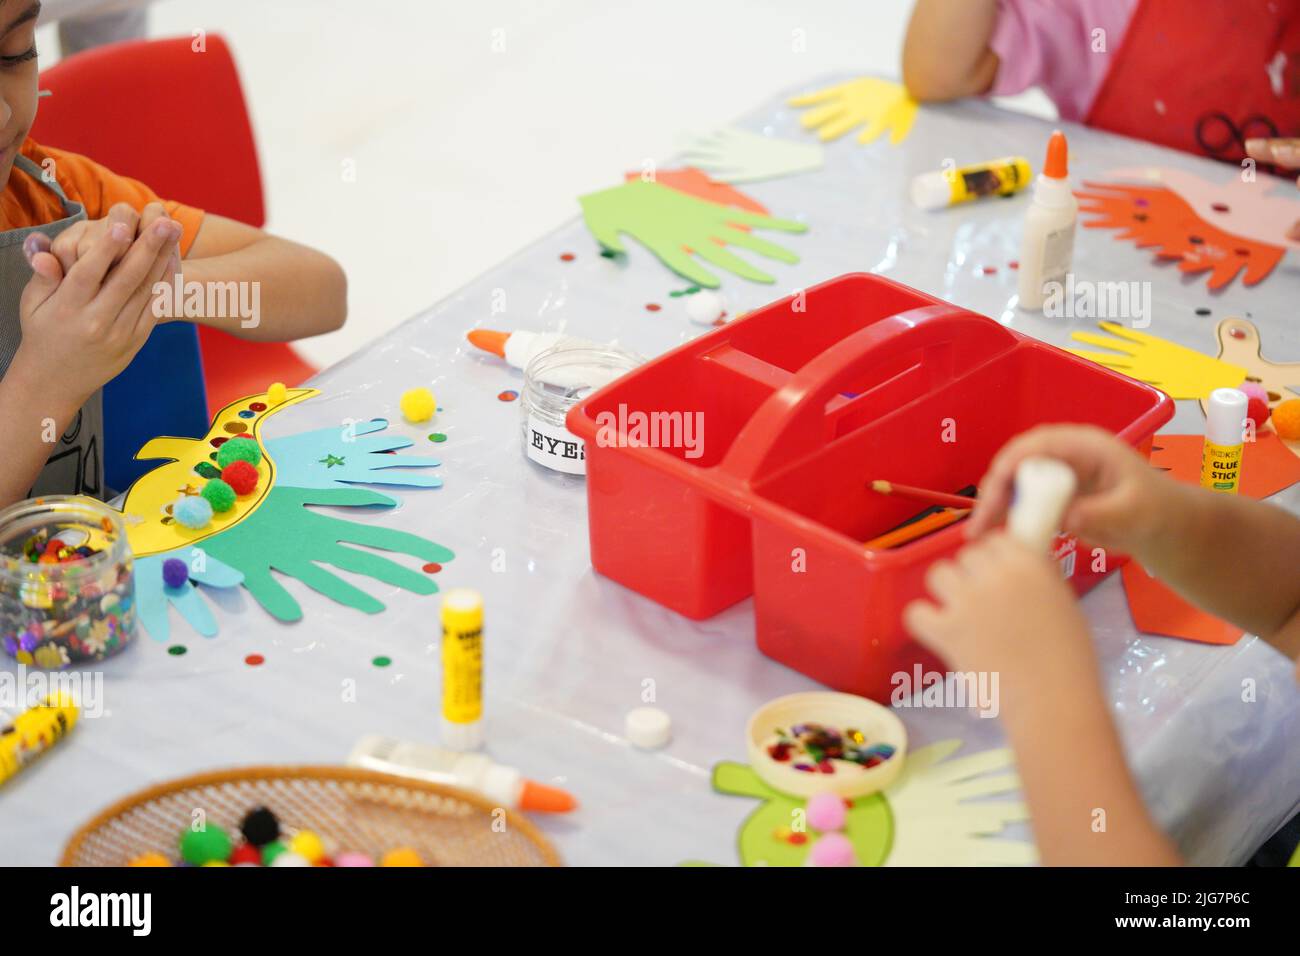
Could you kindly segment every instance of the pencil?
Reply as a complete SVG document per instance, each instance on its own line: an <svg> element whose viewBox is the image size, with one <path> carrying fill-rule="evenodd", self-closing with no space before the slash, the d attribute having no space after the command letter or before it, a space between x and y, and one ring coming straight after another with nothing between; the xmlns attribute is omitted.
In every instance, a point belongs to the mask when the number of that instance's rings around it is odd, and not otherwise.
<svg viewBox="0 0 1300 956"><path fill-rule="evenodd" d="M976 499L972 497L950 494L883 480L874 480L870 483L872 490L885 495L894 495L920 501L957 508L970 508L974 506Z"/></svg>
<svg viewBox="0 0 1300 956"><path fill-rule="evenodd" d="M867 550L884 550L900 546L951 525L964 518L970 513L970 509L946 509L928 515L870 540L865 543Z"/></svg>

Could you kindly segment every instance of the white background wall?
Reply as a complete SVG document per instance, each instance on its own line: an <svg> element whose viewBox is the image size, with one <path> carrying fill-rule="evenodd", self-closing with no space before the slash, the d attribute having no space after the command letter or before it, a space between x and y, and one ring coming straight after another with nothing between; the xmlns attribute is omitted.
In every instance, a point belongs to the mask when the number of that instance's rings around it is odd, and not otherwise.
<svg viewBox="0 0 1300 956"><path fill-rule="evenodd" d="M666 158L686 133L706 131L754 108L776 92L839 69L895 75L911 0L653 0L547 0L161 0L151 5L150 35L188 34L197 28L220 31L229 39L239 62L259 144L272 231L319 246L342 262L350 278L350 320L344 330L299 345L310 360L326 365L447 294L577 212L577 195L613 183L648 157ZM43 64L57 59L57 41L50 26L41 30ZM346 162L354 163L356 182L343 181Z"/></svg>

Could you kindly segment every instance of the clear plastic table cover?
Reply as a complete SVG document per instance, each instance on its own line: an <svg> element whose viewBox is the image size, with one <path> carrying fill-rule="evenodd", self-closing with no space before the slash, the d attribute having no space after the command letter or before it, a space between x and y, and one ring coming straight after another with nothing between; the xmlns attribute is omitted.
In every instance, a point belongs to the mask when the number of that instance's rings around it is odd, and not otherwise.
<svg viewBox="0 0 1300 956"><path fill-rule="evenodd" d="M634 243L625 262L604 258L578 218L513 256L457 293L318 377L321 395L266 422L266 438L379 415L441 460L442 489L403 491L397 513L375 513L365 519L416 530L457 552L437 578L441 587L473 586L486 596L485 676L488 752L534 778L572 789L583 805L571 816L539 819L568 863L669 865L693 858L734 865L736 829L755 803L710 791L710 768L718 759L744 759L743 727L750 713L769 698L819 686L757 652L748 600L704 622L691 622L593 573L589 562L583 481L540 470L520 450L520 406L497 395L522 386L520 373L465 344L468 327L559 331L656 355L700 332L670 292L687 286ZM333 604L293 580L286 583L306 609L303 622L274 622L242 592L214 596L222 633L205 640L173 614L173 636L189 653L175 657L148 635L103 666L103 711L0 790L0 862L52 864L75 827L107 804L153 782L207 769L242 764L340 762L365 732L436 742L440 690L438 601L344 575L388 603L388 611L373 617ZM1085 598L1113 711L1148 804L1193 863L1238 864L1300 806L1300 697L1289 661L1252 636L1226 648L1136 634L1116 574ZM802 257L798 266L772 265L778 284L766 287L723 275L727 307L734 315L846 271L876 271L1059 345L1093 320L1045 318L1016 311L1014 273L1026 196L933 213L917 210L906 198L909 179L952 158L960 164L1019 152L1038 167L1051 125L980 102L923 108L904 143L860 145L850 136L828 146L823 170L742 187L779 216L806 220L806 235L777 237ZM1151 283L1154 320L1147 331L1214 354L1214 323L1228 315L1249 315L1261 330L1266 356L1300 359L1300 332L1292 317L1300 276L1290 258L1255 289L1235 283L1218 295L1104 231L1079 229L1075 275ZM1123 166L1170 164L1224 177L1224 166L1082 127L1068 126L1075 184ZM900 710L913 747L956 736L966 753L1004 744L1000 723L969 710ZM621 737L624 714L651 699L674 718L674 740L660 753L636 752ZM745 128L793 138L806 137L783 94L739 122ZM432 424L410 427L397 410L403 389L431 385L443 410ZM1194 403L1181 401L1169 432L1200 432L1203 418ZM1300 509L1300 487L1274 499L1292 512ZM262 667L244 664L250 653L265 655ZM371 665L377 654L393 659L386 669Z"/></svg>

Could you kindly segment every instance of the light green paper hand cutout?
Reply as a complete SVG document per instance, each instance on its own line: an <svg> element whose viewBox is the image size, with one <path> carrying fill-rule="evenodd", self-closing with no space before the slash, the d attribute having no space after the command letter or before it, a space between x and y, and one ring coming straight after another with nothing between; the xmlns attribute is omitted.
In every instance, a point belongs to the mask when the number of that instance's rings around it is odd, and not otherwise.
<svg viewBox="0 0 1300 956"><path fill-rule="evenodd" d="M727 183L747 183L821 169L824 161L824 148L819 144L780 139L735 128L724 128L693 141L681 157L692 166L709 174L712 179Z"/></svg>
<svg viewBox="0 0 1300 956"><path fill-rule="evenodd" d="M822 141L834 140L860 125L864 127L858 138L859 143L871 143L887 130L892 146L902 142L910 132L918 107L903 85L872 77L864 77L790 99L789 104L797 107L812 106L799 120L804 128L816 131Z"/></svg>
<svg viewBox="0 0 1300 956"><path fill-rule="evenodd" d="M693 259L687 250L711 264L754 282L773 283L776 279L730 252L723 244L744 248L781 262L792 264L799 261L798 256L783 247L757 237L739 226L774 229L792 233L806 232L806 225L792 220L779 219L708 202L654 182L635 180L579 198L588 229L602 246L618 254L626 251L619 234L631 236L657 256L666 266L701 287L718 288L719 279Z"/></svg>
<svg viewBox="0 0 1300 956"><path fill-rule="evenodd" d="M1248 373L1246 369L1174 343L1112 322L1100 322L1099 327L1110 335L1103 336L1087 332L1073 332L1072 339L1083 343L1111 350L1107 352L1067 349L1072 353L1157 387L1174 399L1206 399L1216 387L1234 388L1242 383Z"/></svg>
<svg viewBox="0 0 1300 956"><path fill-rule="evenodd" d="M204 546L209 555L242 572L246 589L271 614L284 622L302 619L302 607L272 575L272 569L295 578L334 601L370 613L378 613L386 607L382 602L320 566L326 564L420 594L433 594L439 589L432 579L384 557L342 544L347 542L409 555L431 562L446 562L455 557L451 551L419 535L367 523L349 521L307 509L306 505L356 506L396 504L395 499L374 491L354 488L305 489L276 485L251 517L208 539Z"/></svg>

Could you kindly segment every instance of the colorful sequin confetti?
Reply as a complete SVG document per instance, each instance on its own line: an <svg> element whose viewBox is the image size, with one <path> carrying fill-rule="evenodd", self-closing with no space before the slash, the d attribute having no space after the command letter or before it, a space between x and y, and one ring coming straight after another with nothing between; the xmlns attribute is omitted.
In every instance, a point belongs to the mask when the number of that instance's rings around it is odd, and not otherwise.
<svg viewBox="0 0 1300 956"><path fill-rule="evenodd" d="M391 665L392 661L390 657L381 655L373 658L371 664L378 668L386 668Z"/></svg>
<svg viewBox="0 0 1300 956"><path fill-rule="evenodd" d="M874 767L894 756L895 748L887 743L870 744L862 732L851 727L843 731L815 723L794 725L789 731L779 728L774 731L774 738L767 748L768 756L780 763L790 762L793 769L803 772L836 773L836 762L854 764L866 769Z"/></svg>
<svg viewBox="0 0 1300 956"><path fill-rule="evenodd" d="M653 313L658 312L662 309L660 305L652 302L645 305L645 310Z"/></svg>
<svg viewBox="0 0 1300 956"><path fill-rule="evenodd" d="M260 666L265 663L265 659L263 655L259 654L251 654L245 657L245 662L248 666L255 667Z"/></svg>
<svg viewBox="0 0 1300 956"><path fill-rule="evenodd" d="M515 389L501 391L496 398L503 402L512 402L518 399L519 394Z"/></svg>
<svg viewBox="0 0 1300 956"><path fill-rule="evenodd" d="M422 569L425 573L431 574L440 572L442 569L442 565L435 562L423 564Z"/></svg>
<svg viewBox="0 0 1300 956"><path fill-rule="evenodd" d="M428 435L428 440L435 443L441 443L447 441L447 435L440 432L436 432Z"/></svg>
<svg viewBox="0 0 1300 956"><path fill-rule="evenodd" d="M189 649L184 645L176 644L178 645L172 645L167 648L167 652L172 656L182 656L186 654Z"/></svg>
<svg viewBox="0 0 1300 956"><path fill-rule="evenodd" d="M576 257L573 253L569 252L565 252L559 256L560 260L564 262L570 262L574 261Z"/></svg>

